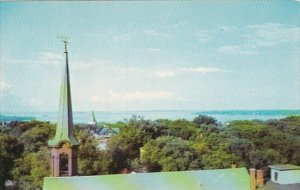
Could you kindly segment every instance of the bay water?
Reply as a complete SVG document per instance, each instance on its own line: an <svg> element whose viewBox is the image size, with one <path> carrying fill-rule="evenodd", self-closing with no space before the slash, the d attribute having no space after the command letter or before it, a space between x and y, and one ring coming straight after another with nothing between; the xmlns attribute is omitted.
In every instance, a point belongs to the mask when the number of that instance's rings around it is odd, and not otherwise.
<svg viewBox="0 0 300 190"><path fill-rule="evenodd" d="M298 110L213 110L209 111L193 110L155 110L133 111L107 112L98 111L94 111L97 122L114 123L121 121L125 121L130 119L134 117L140 117L140 118L153 120L160 119L172 119L170 120L183 119L191 120L199 115L205 115L210 116L214 118L219 122L225 123L234 120L261 120L278 119L290 116L296 115L300 115L300 109ZM26 113L0 113L0 121L24 121L33 120L48 121L54 123L57 121L58 113L56 112L30 112ZM73 119L74 123L86 123L90 120L91 112L73 112Z"/></svg>

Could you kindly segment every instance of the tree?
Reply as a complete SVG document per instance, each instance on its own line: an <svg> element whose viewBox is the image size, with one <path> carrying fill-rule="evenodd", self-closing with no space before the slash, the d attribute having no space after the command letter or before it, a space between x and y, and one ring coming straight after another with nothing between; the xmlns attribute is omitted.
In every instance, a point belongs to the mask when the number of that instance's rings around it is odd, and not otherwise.
<svg viewBox="0 0 300 190"><path fill-rule="evenodd" d="M204 115L199 115L193 119L193 123L194 123L198 126L200 126L204 124L205 125L216 125L217 123L216 119L215 119L212 117Z"/></svg>
<svg viewBox="0 0 300 190"><path fill-rule="evenodd" d="M76 132L76 136L77 138L80 142L78 153L78 171L79 175L95 175L108 174L109 170L109 167L111 163L111 159L110 156L107 151L102 151L97 148L98 144L97 140L91 135L88 129L81 129Z"/></svg>
<svg viewBox="0 0 300 190"><path fill-rule="evenodd" d="M111 156L112 160L111 173L119 173L119 171L125 168L130 168L130 160L133 160L139 157L140 153L140 148L150 139L155 138L158 133L160 124L146 120L136 118L132 118L127 124L122 126L119 134L112 137L108 142L108 151Z"/></svg>
<svg viewBox="0 0 300 190"><path fill-rule="evenodd" d="M205 169L216 169L229 168L234 164L239 164L240 159L236 156L232 154L230 154L225 151L221 149L217 149L219 150L211 151L203 156L202 158L203 160L203 164Z"/></svg>
<svg viewBox="0 0 300 190"><path fill-rule="evenodd" d="M143 148L144 152L141 161L148 169L150 171L182 171L190 169L198 169L202 168L201 161L201 155L194 148L193 143L179 138L173 137L160 137L156 139L148 141Z"/></svg>
<svg viewBox="0 0 300 190"><path fill-rule="evenodd" d="M276 151L272 149L266 149L264 150L252 150L250 153L250 167L255 168L265 168L265 169L270 165L275 164L279 164L279 163L283 164L287 162L286 158L282 155Z"/></svg>
<svg viewBox="0 0 300 190"><path fill-rule="evenodd" d="M249 166L250 164L249 158L249 154L252 149L252 145L253 146L250 141L249 141L245 139L233 138L229 140L229 143L227 147L227 152L234 155L238 157L240 161L243 161L244 163L243 165Z"/></svg>
<svg viewBox="0 0 300 190"><path fill-rule="evenodd" d="M137 118L133 118L126 122L107 125L120 127L120 133L108 140L107 150L99 150L97 140L91 134L91 130L97 130L92 127L75 126L74 132L76 137L80 142L78 157L79 175L94 175L114 173L119 173L123 168L135 169L148 168L148 171L174 171L200 169L230 168L233 163L241 166L261 168L265 169L271 164L291 163L300 166L300 132L300 115L277 120L264 121L232 121L229 126L219 127L213 118L205 116L199 116L192 121L182 120L172 120L162 119L154 121ZM46 122L32 121L30 122L11 122L9 128L0 132L0 189L4 188L5 179L13 179L17 184L19 189L41 189L44 177L49 175L49 151L47 147L47 141L54 133L55 126Z"/></svg>
<svg viewBox="0 0 300 190"><path fill-rule="evenodd" d="M22 147L20 144L19 145L17 139L5 134L0 134L0 189L4 189L6 179L7 180L12 179L10 172L13 168L14 163L14 159L21 155Z"/></svg>
<svg viewBox="0 0 300 190"><path fill-rule="evenodd" d="M170 133L169 134L173 136L178 137L185 140L194 139L197 137L198 131L195 125L192 123L186 120L182 119L183 120L177 120L170 122L169 129Z"/></svg>
<svg viewBox="0 0 300 190"><path fill-rule="evenodd" d="M50 154L47 146L47 142L50 137L54 134L54 125L48 123L46 122L33 121L29 122L22 122L14 124L11 129L11 133L18 139L18 143L24 148L20 152L20 156L14 160L14 168L11 170L12 176L17 185L21 189L41 189L44 177L49 176L50 172L50 168L49 163Z"/></svg>
<svg viewBox="0 0 300 190"><path fill-rule="evenodd" d="M47 146L47 140L54 136L54 129L55 129L54 125L50 124L49 123L32 121L35 125L31 129L27 130L20 135L20 142L24 144L25 151L36 152L41 148Z"/></svg>
<svg viewBox="0 0 300 190"><path fill-rule="evenodd" d="M17 183L17 186L21 189L42 189L43 182L43 178L50 175L50 168L49 161L50 153L48 149L49 148L43 147L42 149L37 152L27 152L20 158L15 161L15 166L13 170L12 169L12 174L14 179Z"/></svg>

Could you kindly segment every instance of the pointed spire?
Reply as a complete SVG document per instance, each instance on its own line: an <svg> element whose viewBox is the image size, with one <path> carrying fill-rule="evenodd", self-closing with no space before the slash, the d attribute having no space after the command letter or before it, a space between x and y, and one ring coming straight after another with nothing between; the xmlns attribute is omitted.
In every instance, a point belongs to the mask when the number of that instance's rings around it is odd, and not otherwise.
<svg viewBox="0 0 300 190"><path fill-rule="evenodd" d="M88 123L88 125L91 125L96 126L97 125L97 121L96 121L94 112L92 109L90 120Z"/></svg>
<svg viewBox="0 0 300 190"><path fill-rule="evenodd" d="M95 115L94 116L94 111L92 109L91 117L91 121L96 122Z"/></svg>
<svg viewBox="0 0 300 190"><path fill-rule="evenodd" d="M68 142L72 145L77 145L79 144L77 140L75 138L73 134L73 124L72 107L71 94L70 79L69 74L68 55L67 46L68 42L67 40L63 40L65 47L65 51L64 51L66 59L65 62L65 69L63 75L60 92L60 99L59 112L57 125L56 129L56 133L54 139L53 139L48 142L49 146L58 146L63 142Z"/></svg>

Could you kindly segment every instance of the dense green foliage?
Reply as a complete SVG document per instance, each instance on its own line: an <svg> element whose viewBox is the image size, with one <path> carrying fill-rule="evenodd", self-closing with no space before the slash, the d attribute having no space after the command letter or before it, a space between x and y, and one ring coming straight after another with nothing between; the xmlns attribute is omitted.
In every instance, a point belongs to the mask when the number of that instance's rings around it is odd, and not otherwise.
<svg viewBox="0 0 300 190"><path fill-rule="evenodd" d="M234 165L267 169L269 164L282 164L287 163L300 165L300 116L289 117L280 120L258 121L234 121L225 126L218 124L214 118L203 116L198 116L192 121L182 120L168 120L164 119L152 121L135 117L125 122L119 122L115 124L106 124L111 127L118 127L121 132L109 139L106 150L100 150L97 146L99 142L91 135L91 131L96 129L92 127L76 126L74 132L76 137L80 142L78 157L78 169L79 175L96 175L114 173L119 173L125 168L138 171L172 171L202 169L227 168ZM29 122L13 122L6 128L0 129L0 189L4 189L4 181L13 180L16 185L16 189L42 189L43 177L49 176L50 170L49 161L50 153L46 142L54 135L55 125L46 122L33 121Z"/></svg>
<svg viewBox="0 0 300 190"><path fill-rule="evenodd" d="M220 125L214 118L199 115L192 122L185 120L160 120L152 121L134 118L121 125L120 133L111 139L109 149L112 153L112 158L114 162L114 169L110 171L114 173L119 171L123 168L140 169L142 168L148 171L174 171L179 170L202 169L229 168L233 165L248 167L261 168L267 170L269 165L274 164L282 164L287 163L300 165L299 147L300 139L300 116L294 116L279 120L259 121L233 121L227 126Z"/></svg>
<svg viewBox="0 0 300 190"><path fill-rule="evenodd" d="M96 148L98 144L94 137L90 134L90 130L92 130L92 128L85 128L76 126L75 135L78 140L79 140L80 144L78 154L78 171L79 175L92 175L107 174L109 173L108 169L111 162L111 158L110 157L106 151L100 151Z"/></svg>
<svg viewBox="0 0 300 190"><path fill-rule="evenodd" d="M11 163L7 166L10 166L9 172L4 176L3 180L11 179L15 182L18 188L23 189L31 189L40 188L42 185L43 177L49 175L50 168L49 164L49 160L50 156L47 147L47 141L54 133L54 125L44 122L34 121L29 122L11 122L9 128L2 129L1 135L14 140L13 142L5 142L1 143L1 146L16 147L12 150L7 148L0 152L5 152L12 155L9 161Z"/></svg>
<svg viewBox="0 0 300 190"><path fill-rule="evenodd" d="M12 176L10 172L13 168L14 164L14 159L16 159L21 154L22 148L18 143L16 138L12 137L9 135L7 135L0 133L0 189L4 189L4 184L6 180L11 179L12 179Z"/></svg>

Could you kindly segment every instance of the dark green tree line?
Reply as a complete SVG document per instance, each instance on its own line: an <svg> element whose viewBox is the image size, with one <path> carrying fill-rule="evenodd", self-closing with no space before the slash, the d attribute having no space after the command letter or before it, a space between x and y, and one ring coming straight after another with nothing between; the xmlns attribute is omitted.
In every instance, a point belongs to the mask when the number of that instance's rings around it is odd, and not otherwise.
<svg viewBox="0 0 300 190"><path fill-rule="evenodd" d="M251 167L267 169L269 165L287 163L300 165L300 115L277 120L261 121L233 121L227 126L220 125L214 118L200 115L192 121L182 119L178 120L171 120L163 119L152 121L136 117L124 122L119 122L115 124L106 124L111 127L118 127L120 132L108 140L107 149L102 151L97 147L99 143L90 133L96 128L76 126L74 132L76 137L80 142L78 158L78 169L79 175L96 175L118 173L125 168L139 171L143 170L152 171L174 171L204 169L229 168L233 165L250 168ZM49 158L50 154L47 144L48 139L53 137L55 130L55 125L47 122L33 121L29 122L12 122L8 128L0 130L0 189L4 189L5 180L13 180L16 184L16 189L41 189L44 177L50 174Z"/></svg>

